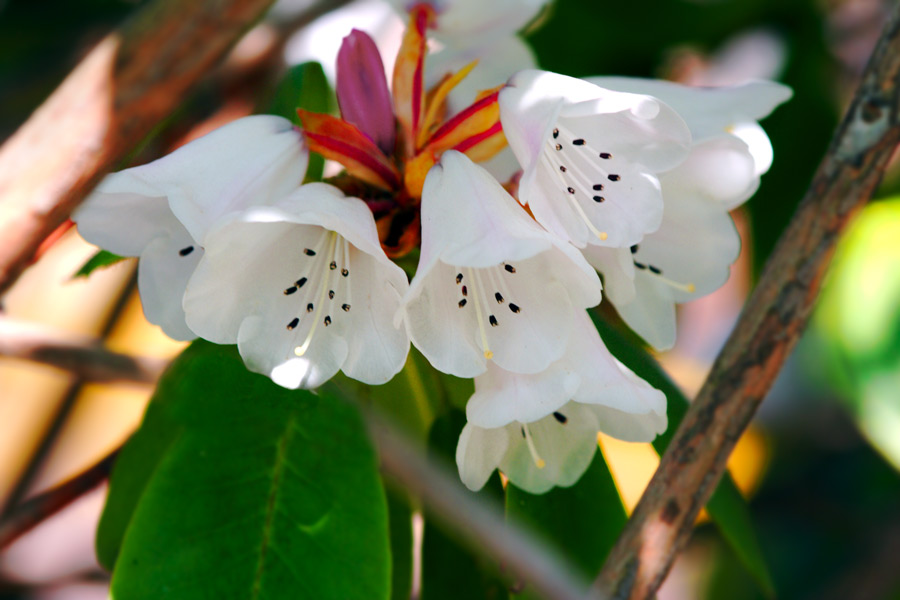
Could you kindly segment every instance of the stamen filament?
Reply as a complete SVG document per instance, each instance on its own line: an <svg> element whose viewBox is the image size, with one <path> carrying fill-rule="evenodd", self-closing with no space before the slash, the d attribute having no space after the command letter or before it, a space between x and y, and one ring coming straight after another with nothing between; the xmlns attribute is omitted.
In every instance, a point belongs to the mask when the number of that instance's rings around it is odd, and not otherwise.
<svg viewBox="0 0 900 600"><path fill-rule="evenodd" d="M589 219L577 200L574 194L567 194L574 208L590 231L599 239L603 241L608 238L608 234L597 229ZM568 182L564 178L561 172L556 168L552 168L554 162L552 154L550 153L549 146L545 145L543 150L544 157L551 163L551 171L553 171L564 187L568 187Z"/></svg>
<svg viewBox="0 0 900 600"><path fill-rule="evenodd" d="M696 286L692 283L683 284L670 279L662 275L654 273L650 273L664 283L676 289L683 291L687 293L694 293L696 290Z"/></svg>
<svg viewBox="0 0 900 600"><path fill-rule="evenodd" d="M319 322L319 318L328 290L328 285L331 273L331 269L327 268L329 264L334 261L337 238L337 232L330 232L330 242L329 255L322 265L325 265L324 272L322 279L313 317L313 321L305 340L301 346L295 347L294 352L296 356L302 357L308 350Z"/></svg>
<svg viewBox="0 0 900 600"><path fill-rule="evenodd" d="M484 357L489 360L493 358L493 353L489 348L484 321L482 313L481 298L483 291L483 287L477 275L477 270L468 269L469 277L475 281L476 287L475 294L473 294L476 306L475 307L476 317L484 351ZM488 306L485 301L485 306Z"/></svg>
<svg viewBox="0 0 900 600"><path fill-rule="evenodd" d="M522 429L524 433L527 446L535 464L538 469L542 469L546 466L546 462L540 456L537 451L532 438L528 424L523 424Z"/></svg>

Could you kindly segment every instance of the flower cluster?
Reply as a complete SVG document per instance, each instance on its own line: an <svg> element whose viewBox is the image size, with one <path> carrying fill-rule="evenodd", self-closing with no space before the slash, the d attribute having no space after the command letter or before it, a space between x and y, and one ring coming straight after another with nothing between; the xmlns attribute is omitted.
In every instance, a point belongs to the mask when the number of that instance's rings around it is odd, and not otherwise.
<svg viewBox="0 0 900 600"><path fill-rule="evenodd" d="M366 384L384 384L403 368L411 341L436 369L476 382L456 454L461 477L469 488L479 489L498 467L517 486L535 493L575 483L593 459L598 430L628 441L649 441L666 429L666 398L616 360L605 347L586 310L600 303L603 288L625 321L655 347L670 348L675 338L674 304L709 293L723 284L741 243L728 212L750 196L771 163L771 146L757 122L791 95L787 88L767 81L724 89L691 89L673 83L614 78L582 80L533 69L521 70L470 98L462 110L451 110L473 63L426 85L425 62L429 34L444 42L443 65L473 56L465 40L487 50L510 38L545 2L491 2L491 19L468 17L487 5L469 0L398 3L410 18L389 84L376 44L360 30L347 35L337 57L336 86L342 118L299 110L300 128L277 116L252 116L234 122L154 162L110 175L74 216L83 237L115 253L139 257L139 285L147 317L175 339L205 338L217 343L237 345L247 367L288 388L316 388L339 371ZM310 150L342 165L344 172L326 182L303 183ZM392 260L419 251L413 280ZM505 155L517 172L510 180L496 158Z"/></svg>

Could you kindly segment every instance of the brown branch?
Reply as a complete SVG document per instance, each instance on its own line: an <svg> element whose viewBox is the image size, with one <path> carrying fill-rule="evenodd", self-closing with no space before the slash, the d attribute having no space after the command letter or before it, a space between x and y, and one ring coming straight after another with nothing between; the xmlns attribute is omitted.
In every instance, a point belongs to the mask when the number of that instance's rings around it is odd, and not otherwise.
<svg viewBox="0 0 900 600"><path fill-rule="evenodd" d="M541 597L550 600L599 600L607 596L598 593L589 596L587 583L564 562L528 533L506 521L502 512L464 492L457 477L447 474L435 464L426 460L421 450L412 445L382 419L369 412L366 416L371 436L381 459L382 471L421 499L430 511L474 550L491 556L521 579L531 584Z"/></svg>
<svg viewBox="0 0 900 600"><path fill-rule="evenodd" d="M94 489L108 477L120 449L116 448L91 467L67 481L28 500L10 511L8 515L0 524L0 549L4 548L46 519L52 516L86 493Z"/></svg>
<svg viewBox="0 0 900 600"><path fill-rule="evenodd" d="M686 545L697 514L710 497L722 475L729 454L771 386L779 370L805 326L839 234L855 212L871 198L881 180L885 168L900 139L900 5L896 5L878 43L855 96L808 191L768 263L734 331L714 364L711 374L686 415L662 459L661 463L594 585L617 598L648 598L659 588L677 553Z"/></svg>
<svg viewBox="0 0 900 600"><path fill-rule="evenodd" d="M99 341L89 337L72 334L62 334L57 330L0 316L0 356L36 362L55 367L71 372L84 382L123 382L154 383L168 364L168 360L145 357L137 357L112 352L103 348Z"/></svg>
<svg viewBox="0 0 900 600"><path fill-rule="evenodd" d="M0 284L0 295L7 290L32 258L42 241L59 226L106 172L178 106L192 88L220 60L243 32L264 13L273 0L155 0L141 9L129 22L100 42L0 150Z"/></svg>

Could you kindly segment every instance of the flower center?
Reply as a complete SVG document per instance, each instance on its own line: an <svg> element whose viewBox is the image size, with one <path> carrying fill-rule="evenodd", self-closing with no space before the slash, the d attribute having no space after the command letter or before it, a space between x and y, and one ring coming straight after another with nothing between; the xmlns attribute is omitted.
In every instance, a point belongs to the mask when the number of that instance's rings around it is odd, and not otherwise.
<svg viewBox="0 0 900 600"><path fill-rule="evenodd" d="M306 336L302 344L294 348L294 355L302 356L308 351L320 322L326 327L331 325L334 306L338 304L344 312L349 312L351 307L350 303L335 299L340 297L349 301L351 297L349 242L334 231L323 230L314 246L304 249L304 255L313 260L309 275L300 278L284 290L284 295L292 295L305 286L307 291L303 294L300 304L310 316L311 322ZM301 317L296 316L286 326L288 331L294 330L301 323ZM311 281L319 284L306 286Z"/></svg>
<svg viewBox="0 0 900 600"><path fill-rule="evenodd" d="M692 283L681 283L665 277L661 269L651 264L647 264L633 259L634 267L656 277L660 281L673 288L689 293L694 293L697 287ZM630 250L634 257L639 250L639 245L632 245Z"/></svg>
<svg viewBox="0 0 900 600"><path fill-rule="evenodd" d="M455 277L455 281L460 290L462 298L457 302L460 309L466 309L469 305L470 296L473 301L477 324L485 358L492 359L494 354L490 351L485 320L492 327L500 327L500 322L492 309L493 303L490 298L498 305L507 305L513 314L518 314L522 311L518 305L510 300L511 296L509 288L503 276L513 276L516 272L515 266L504 263L500 266L481 269L467 268L462 269L466 274L459 272Z"/></svg>

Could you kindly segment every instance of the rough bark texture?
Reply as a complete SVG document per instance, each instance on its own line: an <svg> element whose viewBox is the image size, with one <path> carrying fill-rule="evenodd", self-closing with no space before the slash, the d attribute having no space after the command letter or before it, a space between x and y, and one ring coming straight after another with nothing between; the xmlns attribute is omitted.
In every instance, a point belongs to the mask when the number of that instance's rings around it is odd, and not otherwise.
<svg viewBox="0 0 900 600"><path fill-rule="evenodd" d="M770 259L736 327L714 365L711 374L683 420L661 463L594 585L614 598L650 598L661 585L674 559L689 538L696 516L716 487L733 446L744 431L805 326L838 237L851 217L871 198L900 139L900 5L896 6L875 50L855 96L808 191Z"/></svg>
<svg viewBox="0 0 900 600"><path fill-rule="evenodd" d="M30 261L43 240L58 227L107 171L179 105L191 88L209 72L248 27L259 18L274 0L157 0L143 8L130 21L99 43L43 104L0 149L0 259L0 294L6 291Z"/></svg>

